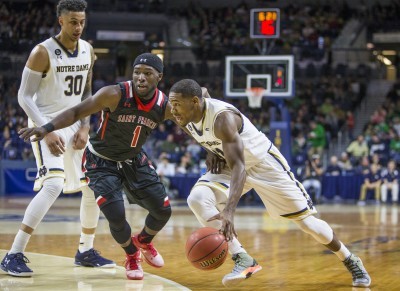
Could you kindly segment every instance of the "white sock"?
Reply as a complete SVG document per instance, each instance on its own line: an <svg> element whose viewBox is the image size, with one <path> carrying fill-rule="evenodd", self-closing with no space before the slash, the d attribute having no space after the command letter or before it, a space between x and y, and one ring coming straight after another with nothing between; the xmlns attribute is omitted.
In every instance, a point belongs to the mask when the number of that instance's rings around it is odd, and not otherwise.
<svg viewBox="0 0 400 291"><path fill-rule="evenodd" d="M341 246L339 250L333 254L337 255L340 260L343 261L351 255L351 253L345 245L341 242Z"/></svg>
<svg viewBox="0 0 400 291"><path fill-rule="evenodd" d="M82 232L81 231L79 247L79 252L82 253L87 251L93 248L93 244L95 236L94 234L85 234Z"/></svg>
<svg viewBox="0 0 400 291"><path fill-rule="evenodd" d="M24 252L27 245L31 236L31 235L21 230L20 229L15 237L14 241L10 250L8 253L11 254L19 253L20 252Z"/></svg>
<svg viewBox="0 0 400 291"><path fill-rule="evenodd" d="M245 249L243 248L241 244L237 239L238 238L234 238L232 241L228 242L228 248L230 253L232 254L243 253L247 253Z"/></svg>

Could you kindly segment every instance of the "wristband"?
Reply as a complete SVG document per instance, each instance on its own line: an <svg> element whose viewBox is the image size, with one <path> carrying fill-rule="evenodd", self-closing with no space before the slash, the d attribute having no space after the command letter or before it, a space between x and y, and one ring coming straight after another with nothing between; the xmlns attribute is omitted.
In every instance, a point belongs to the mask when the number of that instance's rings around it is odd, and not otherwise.
<svg viewBox="0 0 400 291"><path fill-rule="evenodd" d="M48 123L42 126L42 128L44 128L47 132L48 133L52 132L52 130L53 132L55 128L53 124L52 123Z"/></svg>

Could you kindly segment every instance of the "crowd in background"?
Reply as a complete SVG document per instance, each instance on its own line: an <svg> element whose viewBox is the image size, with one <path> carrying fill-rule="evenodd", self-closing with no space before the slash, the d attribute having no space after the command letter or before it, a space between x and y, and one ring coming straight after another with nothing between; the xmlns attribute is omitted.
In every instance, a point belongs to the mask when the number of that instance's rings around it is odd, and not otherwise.
<svg viewBox="0 0 400 291"><path fill-rule="evenodd" d="M297 62L311 60L310 64L321 61L326 65L318 72L307 68L301 71L297 65L296 92L294 98L286 101L285 106L289 109L292 140L292 162L298 176L314 193L317 201L321 199L320 184L322 175L353 171L367 176L376 170L380 172L381 185L386 185L387 173L393 173L390 161L394 161L396 169L400 161L400 85L396 84L389 93L384 103L373 115L360 136L354 136L355 120L353 113L365 96L369 75L358 71L351 72L330 65L330 47L349 17L364 17L368 24L372 17L384 18L393 14L385 7L379 6L373 11L361 7L354 11L344 5L332 6L303 6L292 4L281 10L281 36L272 47L271 54L294 54ZM207 87L213 98L223 99L235 105L263 132L268 136L271 111L277 105L264 99L262 109L254 110L248 108L246 99L225 99L223 92L223 59L225 55L242 54L259 54L259 46L248 36L249 26L249 9L244 1L236 7L210 9L191 4L185 14L178 10L172 12L187 18L194 52L200 65L196 70L191 64L186 68L177 63L165 63L166 73L159 86L167 94L172 83L182 77L201 77L201 85ZM2 55L1 64L5 69L7 52L26 54L35 44L57 33L58 29L55 19L53 2L0 3L0 51ZM204 169L205 151L172 122L168 121L155 129L145 148L157 167L161 177L180 174L200 174ZM18 129L28 126L26 116L18 104L17 97L20 76L13 76L1 69L0 74L0 159L21 160L35 160L30 145L18 138ZM338 132L345 132L353 142L338 156L328 157L329 163L325 164L322 158L332 141L337 138ZM113 84L116 80L98 73L95 65L93 84L94 92L106 85ZM141 6L134 11L158 12L159 5L147 5L145 0L134 4ZM215 69L208 67L207 60L221 60ZM92 131L98 127L98 115L92 115ZM132 1L117 1L120 8ZM206 78L212 69L216 77ZM100 1L98 7L107 6L106 1ZM361 191L370 189L368 184ZM393 4L396 11L397 5Z"/></svg>

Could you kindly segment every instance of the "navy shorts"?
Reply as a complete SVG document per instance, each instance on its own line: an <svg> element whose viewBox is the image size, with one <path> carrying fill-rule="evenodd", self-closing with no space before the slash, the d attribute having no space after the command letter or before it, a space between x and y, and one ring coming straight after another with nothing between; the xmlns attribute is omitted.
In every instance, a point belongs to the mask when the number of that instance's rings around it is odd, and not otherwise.
<svg viewBox="0 0 400 291"><path fill-rule="evenodd" d="M97 203L100 208L114 201L123 200L123 190L130 204L137 204L146 209L156 209L164 206L164 202L168 200L165 188L147 156L143 151L137 155L134 159L122 162L118 162L105 159L95 155L86 148L83 160L83 169L89 186L94 192Z"/></svg>

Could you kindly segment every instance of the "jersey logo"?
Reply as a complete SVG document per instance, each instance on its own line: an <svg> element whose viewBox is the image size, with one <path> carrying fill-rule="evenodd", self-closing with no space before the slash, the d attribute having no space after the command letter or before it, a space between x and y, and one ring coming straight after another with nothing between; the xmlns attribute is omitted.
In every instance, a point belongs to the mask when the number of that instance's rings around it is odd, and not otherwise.
<svg viewBox="0 0 400 291"><path fill-rule="evenodd" d="M62 59L61 52L61 50L59 49L57 49L54 51L57 57L57 59Z"/></svg>
<svg viewBox="0 0 400 291"><path fill-rule="evenodd" d="M205 128L205 131L209 131L210 129L209 128Z"/></svg>

